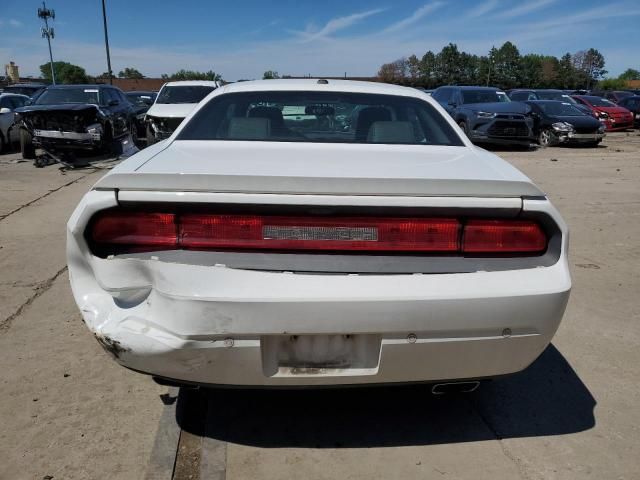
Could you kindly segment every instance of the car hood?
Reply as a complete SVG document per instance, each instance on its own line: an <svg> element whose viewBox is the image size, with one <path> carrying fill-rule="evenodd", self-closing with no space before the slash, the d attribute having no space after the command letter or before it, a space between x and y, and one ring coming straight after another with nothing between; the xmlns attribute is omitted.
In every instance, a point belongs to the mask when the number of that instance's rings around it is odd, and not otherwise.
<svg viewBox="0 0 640 480"><path fill-rule="evenodd" d="M198 104L160 104L156 103L151 106L147 112L148 116L163 118L184 118L190 114L191 112Z"/></svg>
<svg viewBox="0 0 640 480"><path fill-rule="evenodd" d="M591 116L583 115L585 116L550 116L549 119L553 122L565 122L575 126L579 128L587 128L592 127L596 129L601 125L601 122L595 118Z"/></svg>
<svg viewBox="0 0 640 480"><path fill-rule="evenodd" d="M329 144L285 142L209 141L172 141L167 140L142 151L125 161L100 180L94 188L107 188L127 190L187 191L334 195L458 196L501 197L539 196L544 195L524 174L495 155L475 147L457 147L410 145Z"/></svg>
<svg viewBox="0 0 640 480"><path fill-rule="evenodd" d="M598 111L599 111L611 114L624 114L629 112L630 111L625 108L617 106L613 107L608 107L594 106L593 108Z"/></svg>
<svg viewBox="0 0 640 480"><path fill-rule="evenodd" d="M15 109L15 112L23 114L33 112L59 112L63 111L68 112L81 112L91 110L99 110L99 106L94 104L54 104L52 105L33 105L22 107Z"/></svg>
<svg viewBox="0 0 640 480"><path fill-rule="evenodd" d="M483 111L493 113L509 113L526 114L530 112L530 107L524 103L518 102L497 102L493 103L486 103L464 104L461 106L464 108L476 111Z"/></svg>

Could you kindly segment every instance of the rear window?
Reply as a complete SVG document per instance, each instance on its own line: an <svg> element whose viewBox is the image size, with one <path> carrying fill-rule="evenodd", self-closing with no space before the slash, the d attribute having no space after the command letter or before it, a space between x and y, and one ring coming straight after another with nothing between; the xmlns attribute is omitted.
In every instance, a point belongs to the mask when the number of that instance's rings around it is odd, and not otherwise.
<svg viewBox="0 0 640 480"><path fill-rule="evenodd" d="M231 93L222 95L213 99L198 112L184 127L178 138L182 140L227 140L338 143L373 143L462 146L463 142L445 118L430 104L417 98L383 95L331 92L264 92Z"/></svg>
<svg viewBox="0 0 640 480"><path fill-rule="evenodd" d="M165 86L159 93L156 103L161 104L189 104L198 103L212 91L216 88L211 86L187 85L181 86Z"/></svg>
<svg viewBox="0 0 640 480"><path fill-rule="evenodd" d="M462 90L463 102L464 104L487 103L509 102L509 98L502 92L487 90Z"/></svg>

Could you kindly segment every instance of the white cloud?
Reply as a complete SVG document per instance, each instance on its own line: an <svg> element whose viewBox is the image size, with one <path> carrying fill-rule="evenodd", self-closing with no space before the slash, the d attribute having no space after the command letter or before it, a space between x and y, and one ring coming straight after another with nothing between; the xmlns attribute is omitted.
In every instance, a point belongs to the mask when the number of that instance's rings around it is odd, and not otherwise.
<svg viewBox="0 0 640 480"><path fill-rule="evenodd" d="M499 5L499 0L488 0L484 2L479 4L474 8L470 9L465 16L468 18L476 18L484 15L495 9Z"/></svg>
<svg viewBox="0 0 640 480"><path fill-rule="evenodd" d="M550 4L555 2L557 0L539 0L526 3L518 7L503 12L498 15L501 18L511 18L524 15L540 9ZM562 19L566 22L566 16Z"/></svg>
<svg viewBox="0 0 640 480"><path fill-rule="evenodd" d="M359 22L364 19L376 14L380 13L385 9L374 9L342 17L337 17L330 20L322 28L317 31L312 31L296 32L302 37L304 41L310 41L325 38L336 32L347 28Z"/></svg>
<svg viewBox="0 0 640 480"><path fill-rule="evenodd" d="M418 9L410 16L396 23L395 23L384 29L385 33L393 32L402 30L407 27L414 24L423 18L430 13L441 7L445 3L441 1L435 1L424 5Z"/></svg>

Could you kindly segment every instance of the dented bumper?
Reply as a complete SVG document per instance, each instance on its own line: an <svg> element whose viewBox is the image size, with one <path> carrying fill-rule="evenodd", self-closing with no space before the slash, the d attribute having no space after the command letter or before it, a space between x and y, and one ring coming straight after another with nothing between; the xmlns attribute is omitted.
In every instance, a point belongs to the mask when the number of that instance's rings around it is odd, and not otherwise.
<svg viewBox="0 0 640 480"><path fill-rule="evenodd" d="M244 270L221 266L201 266L131 258L98 258L89 253L81 229L93 212L116 205L115 194L109 191L92 191L84 198L68 223L68 257L72 288L84 320L102 346L124 366L161 377L204 384L253 385L318 385L429 381L493 376L516 372L528 366L550 342L564 312L571 285L565 253L555 265L525 270L428 275L322 275ZM320 352L332 351L333 363L324 362ZM532 208L548 209L548 202L532 202Z"/></svg>

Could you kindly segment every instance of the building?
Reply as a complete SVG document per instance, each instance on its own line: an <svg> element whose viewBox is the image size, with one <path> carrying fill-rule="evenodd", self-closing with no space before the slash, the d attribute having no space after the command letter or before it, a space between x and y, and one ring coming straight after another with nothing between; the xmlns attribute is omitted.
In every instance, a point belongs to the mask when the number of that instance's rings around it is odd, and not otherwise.
<svg viewBox="0 0 640 480"><path fill-rule="evenodd" d="M11 83L17 83L20 81L19 70L19 66L12 61L8 62L10 63L5 65L5 74L10 84Z"/></svg>

